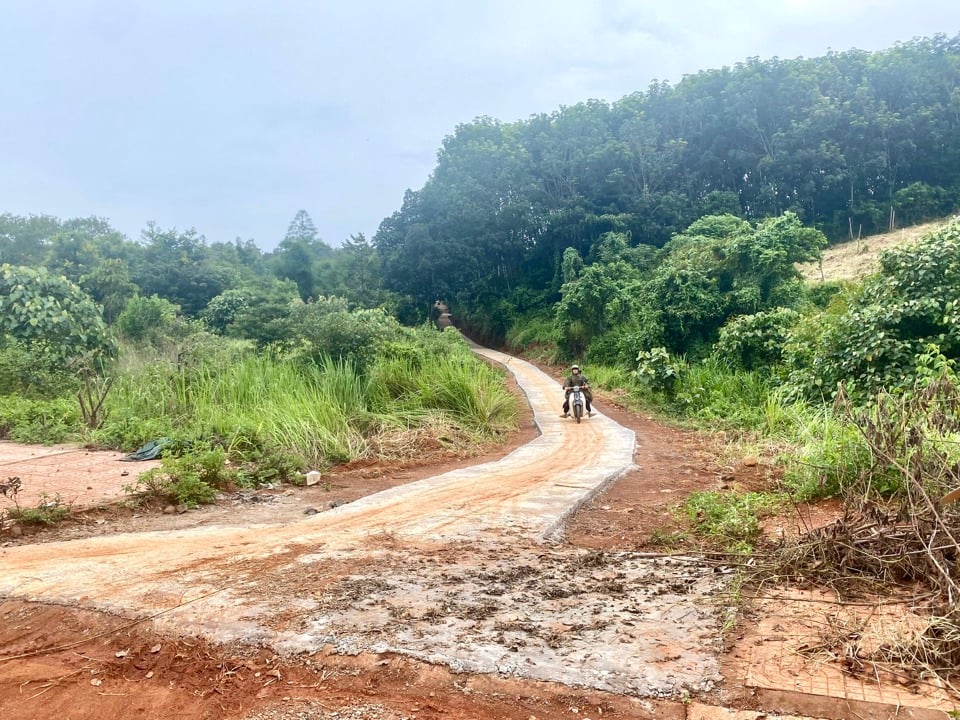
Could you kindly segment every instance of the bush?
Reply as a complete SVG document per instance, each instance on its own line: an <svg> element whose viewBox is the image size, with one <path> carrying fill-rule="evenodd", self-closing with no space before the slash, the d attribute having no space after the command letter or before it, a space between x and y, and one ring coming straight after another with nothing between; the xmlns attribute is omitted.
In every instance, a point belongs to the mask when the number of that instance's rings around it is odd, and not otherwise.
<svg viewBox="0 0 960 720"><path fill-rule="evenodd" d="M901 246L880 254L880 272L865 280L861 288L846 298L846 307L837 301L830 304L840 312L829 311L800 325L783 352L791 370L790 383L800 391L816 397L820 391L832 398L839 383L843 382L854 401L862 401L883 388L894 393L910 389L917 373L918 359L932 343L949 359L960 358L960 220L956 220L913 244Z"/></svg>
<svg viewBox="0 0 960 720"><path fill-rule="evenodd" d="M640 351L637 356L636 360L638 364L636 374L638 381L652 392L670 398L674 397L680 376L687 365L680 359L673 358L665 348L657 347L650 350Z"/></svg>
<svg viewBox="0 0 960 720"><path fill-rule="evenodd" d="M797 311L783 307L772 310L734 318L721 328L718 341L714 347L715 354L734 366L749 370L780 364L782 349L789 335L791 328L795 326L801 317Z"/></svg>
<svg viewBox="0 0 960 720"><path fill-rule="evenodd" d="M351 363L361 372L365 372L374 362L381 346L388 341L398 339L400 332L399 323L380 309L367 309L350 311L345 300L333 297L321 298L297 308L295 333L303 342L296 354L317 363L324 357Z"/></svg>
<svg viewBox="0 0 960 720"><path fill-rule="evenodd" d="M59 398L48 400L11 396L0 396L0 436L17 442L50 444L63 442L78 434L81 430L80 409L75 399Z"/></svg>
<svg viewBox="0 0 960 720"><path fill-rule="evenodd" d="M157 343L167 335L174 322L179 310L178 306L156 295L145 297L137 295L130 299L124 309L117 318L116 327L124 338L136 342Z"/></svg>
<svg viewBox="0 0 960 720"><path fill-rule="evenodd" d="M11 338L5 341L0 336L0 387L4 394L16 394L29 398L51 398L77 388L77 378L65 368L62 360L37 351L29 345L15 340Z"/></svg>

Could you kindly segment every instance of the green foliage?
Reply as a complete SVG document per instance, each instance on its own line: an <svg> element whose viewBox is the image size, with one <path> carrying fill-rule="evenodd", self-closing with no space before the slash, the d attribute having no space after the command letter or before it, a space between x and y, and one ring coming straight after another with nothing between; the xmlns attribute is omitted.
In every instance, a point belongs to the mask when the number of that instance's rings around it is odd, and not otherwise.
<svg viewBox="0 0 960 720"><path fill-rule="evenodd" d="M672 357L664 347L657 347L647 351L640 351L636 357L637 364L636 377L649 391L672 398L675 394L679 379L686 367L686 363L680 359Z"/></svg>
<svg viewBox="0 0 960 720"><path fill-rule="evenodd" d="M228 287L234 274L233 270L214 263L212 254L203 237L193 229L181 232L175 229L163 230L153 223L148 223L147 228L142 231L142 248L132 266L132 279L141 289L141 294L145 297L157 296L177 306L186 317L194 318L216 296Z"/></svg>
<svg viewBox="0 0 960 720"><path fill-rule="evenodd" d="M55 275L42 268L18 267L6 264L0 266L0 337L8 336L31 346L41 353L57 360L66 361L89 352L111 352L112 344L98 307L81 289L62 276Z"/></svg>
<svg viewBox="0 0 960 720"><path fill-rule="evenodd" d="M561 264L561 276L563 284L575 282L583 271L584 267L584 262L577 250L572 247L564 248Z"/></svg>
<svg viewBox="0 0 960 720"><path fill-rule="evenodd" d="M800 314L792 309L782 307L765 312L735 317L720 329L719 338L714 347L714 353L732 366L750 370L780 364L783 345L789 336L790 331L800 319Z"/></svg>
<svg viewBox="0 0 960 720"><path fill-rule="evenodd" d="M15 395L1 395L0 400L0 437L18 442L52 444L66 441L77 435L81 428L79 408L74 398L32 399Z"/></svg>
<svg viewBox="0 0 960 720"><path fill-rule="evenodd" d="M14 508L10 508L5 512L10 519L15 520L24 525L52 525L58 523L70 515L70 507L64 503L62 498L59 494L52 497L42 492L36 506L30 507L21 507L17 504Z"/></svg>
<svg viewBox="0 0 960 720"><path fill-rule="evenodd" d="M202 314L202 318L214 331L233 337L250 339L262 347L288 342L295 334L295 310L302 304L295 283L289 280L283 281L272 279L259 281L254 285L230 290L212 299Z"/></svg>
<svg viewBox="0 0 960 720"><path fill-rule="evenodd" d="M76 386L76 377L66 368L61 360L45 353L31 344L9 338L5 341L0 337L0 390L3 394L18 395L28 398L49 398L69 390Z"/></svg>
<svg viewBox="0 0 960 720"><path fill-rule="evenodd" d="M289 483L297 483L310 465L303 456L290 451L277 448L262 448L243 442L241 438L234 436L229 452L238 464L234 482L239 486L256 488L272 484Z"/></svg>
<svg viewBox="0 0 960 720"><path fill-rule="evenodd" d="M827 308L834 297L843 292L847 285L846 283L838 281L827 281L806 284L804 288L804 299L818 309L823 310Z"/></svg>
<svg viewBox="0 0 960 720"><path fill-rule="evenodd" d="M705 491L691 494L683 504L683 510L697 533L719 544L730 551L748 553L752 550L752 546L760 532L760 518L776 511L782 503L782 498L767 493L720 491Z"/></svg>
<svg viewBox="0 0 960 720"><path fill-rule="evenodd" d="M383 344L398 337L399 327L397 322L380 309L366 309L351 311L344 299L332 297L321 297L297 308L295 331L303 343L298 354L319 363L325 356L349 363L362 372L371 366Z"/></svg>
<svg viewBox="0 0 960 720"><path fill-rule="evenodd" d="M549 347L554 347L554 326L553 319L545 314L536 316L524 316L516 319L507 331L506 338L506 344L509 349L526 353L536 348Z"/></svg>
<svg viewBox="0 0 960 720"><path fill-rule="evenodd" d="M182 463L177 459L169 460L165 458L162 467L152 469L140 474L134 486L127 488L130 493L157 498L189 507L195 507L200 504L209 504L216 500L216 489L202 480L194 467L188 463Z"/></svg>
<svg viewBox="0 0 960 720"><path fill-rule="evenodd" d="M638 325L651 341L660 339L670 352L701 354L716 340L720 329L729 319L738 315L749 315L799 303L801 297L799 275L794 264L817 258L827 241L817 230L802 227L796 214L786 213L753 226L734 216L707 216L693 223L684 233L673 238L664 249L663 259L640 290L644 311Z"/></svg>
<svg viewBox="0 0 960 720"><path fill-rule="evenodd" d="M308 467L318 468L373 453L381 433L426 424L442 432L490 436L509 426L516 411L512 396L503 388L502 377L472 355L456 330L398 329L394 339L383 344L371 367L362 374L349 362L324 355L307 363L269 353L237 354L211 346L195 356L188 353L166 359L150 348L140 348L141 361L128 354L117 368L117 378L105 404L109 413L103 427L88 434L89 440L104 446L131 449L158 437L191 437L197 447L221 446L238 471L237 482L249 484L286 480ZM204 336L224 345L225 339Z"/></svg>
<svg viewBox="0 0 960 720"><path fill-rule="evenodd" d="M135 342L146 342L157 344L169 333L179 311L178 307L167 300L155 295L148 297L143 297L136 295L129 300L117 319L116 327L124 339Z"/></svg>
<svg viewBox="0 0 960 720"><path fill-rule="evenodd" d="M581 356L595 338L602 335L609 327L625 323L636 311L636 294L641 275L638 270L611 253L609 262L596 263L570 275L561 288L561 301L556 305L555 316L557 345L565 354ZM613 237L608 239L608 243L615 244Z"/></svg>
<svg viewBox="0 0 960 720"><path fill-rule="evenodd" d="M838 496L853 485L862 470L872 464L869 448L855 425L835 415L832 409L823 407L816 409L808 406L805 411L793 415L794 426L790 434L794 450L785 460L784 486L798 502Z"/></svg>
<svg viewBox="0 0 960 720"><path fill-rule="evenodd" d="M671 409L685 417L711 428L759 427L767 423L766 412L770 389L770 374L761 370L749 371L733 368L713 356L685 366L679 376L679 381L675 388Z"/></svg>
<svg viewBox="0 0 960 720"><path fill-rule="evenodd" d="M418 391L422 402L426 407L450 413L474 433L489 435L505 432L515 427L517 414L516 400L503 388L503 372L462 353L459 357L434 357L429 368L418 375Z"/></svg>
<svg viewBox="0 0 960 720"><path fill-rule="evenodd" d="M897 213L896 219L900 226L918 224L941 217L956 209L956 202L953 194L941 187L935 187L921 181L916 181L896 191L893 196L892 204Z"/></svg>
<svg viewBox="0 0 960 720"><path fill-rule="evenodd" d="M791 370L791 387L814 397L821 392L831 398L842 381L852 396L862 400L881 388L902 392L910 387L917 370L918 358L929 344L933 344L949 359L960 357L960 220L956 220L910 245L902 246L881 255L879 272L865 280L862 286L844 298L846 304L836 303L820 316L800 325L784 352Z"/></svg>

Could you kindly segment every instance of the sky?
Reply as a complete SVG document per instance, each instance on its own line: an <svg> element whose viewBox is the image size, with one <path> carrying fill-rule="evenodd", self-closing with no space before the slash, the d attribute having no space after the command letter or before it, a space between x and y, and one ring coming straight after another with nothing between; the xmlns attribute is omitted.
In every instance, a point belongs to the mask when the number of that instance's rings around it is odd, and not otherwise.
<svg viewBox="0 0 960 720"><path fill-rule="evenodd" d="M133 240L151 220L164 229L197 229L210 243L252 239L265 251L277 247L298 209L308 211L323 240L334 247L359 232L372 239L381 221L401 207L405 190L421 188L431 172L444 137L481 115L511 122L590 99L615 101L658 80L674 83L701 70L731 66L746 59L812 57L853 48L876 50L917 37L960 34L960 2L945 0L406 0L0 0L0 213L104 218Z"/></svg>

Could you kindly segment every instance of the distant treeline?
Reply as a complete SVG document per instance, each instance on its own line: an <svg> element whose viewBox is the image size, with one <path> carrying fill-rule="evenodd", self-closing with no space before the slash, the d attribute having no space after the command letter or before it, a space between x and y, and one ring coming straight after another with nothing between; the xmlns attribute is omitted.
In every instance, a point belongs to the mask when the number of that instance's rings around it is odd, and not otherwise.
<svg viewBox="0 0 960 720"><path fill-rule="evenodd" d="M456 319L485 341L503 341L512 326L532 317L553 317L571 303L561 288L577 274L563 264L610 262L611 247L630 272L614 271L615 280L652 272L664 262L669 242L704 216L735 216L753 225L788 214L834 241L944 216L960 208L960 35L908 41L878 53L854 50L812 59L750 61L686 77L675 85L660 82L611 104L592 100L509 124L485 117L459 127L443 141L433 173L421 189L407 192L398 211L383 221L371 241L359 234L335 249L323 242L307 212L299 211L276 250L264 253L253 240L208 243L198 232L147 226L136 241L125 237L100 218L61 220L48 216L0 215L0 264L47 268L70 279L101 305L106 322L113 322L133 296L157 296L174 304L188 317L202 317L219 332L252 335L236 326L239 307L275 323L252 334L262 343L279 334L290 301L337 296L360 308L383 308L409 325L426 319L437 298L448 303Z"/></svg>
<svg viewBox="0 0 960 720"><path fill-rule="evenodd" d="M401 209L385 220L374 237L387 287L425 303L436 296L447 299L462 317L465 310L487 317L557 302L564 249L571 247L588 260L605 232L626 233L632 245L661 246L701 216L729 213L753 222L789 211L833 240L867 234L950 214L960 203L960 37L938 36L901 43L879 53L853 50L811 59L749 61L688 76L675 85L660 82L611 104L592 100L509 124L485 117L460 126L441 144L436 167L422 189L406 193Z"/></svg>

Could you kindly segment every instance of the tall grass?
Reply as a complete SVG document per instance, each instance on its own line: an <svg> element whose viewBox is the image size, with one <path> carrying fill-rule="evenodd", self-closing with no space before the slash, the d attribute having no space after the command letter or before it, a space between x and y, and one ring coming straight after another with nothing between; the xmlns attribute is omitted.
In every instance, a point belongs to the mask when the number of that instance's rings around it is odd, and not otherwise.
<svg viewBox="0 0 960 720"><path fill-rule="evenodd" d="M839 495L856 480L860 472L871 465L871 452L861 433L853 423L836 415L830 407L814 407L806 404L804 412L797 413L794 433L791 439L792 451L785 461L784 484L796 499L803 501Z"/></svg>
<svg viewBox="0 0 960 720"><path fill-rule="evenodd" d="M674 401L676 408L687 417L710 427L759 429L767 423L766 411L771 391L768 373L732 369L717 358L711 357L700 362L687 366L679 378Z"/></svg>
<svg viewBox="0 0 960 720"><path fill-rule="evenodd" d="M403 428L430 426L442 434L446 425L471 435L489 437L515 426L516 402L504 386L502 375L472 354L462 342L455 346L446 338L424 352L394 352L381 358L368 373L360 373L351 364L324 358L318 365L260 354L177 368L150 358L140 363L129 361L107 400L108 422L94 434L94 440L106 446L130 448L160 436L214 441L237 453L252 448L284 451L316 467L372 454L377 434Z"/></svg>

